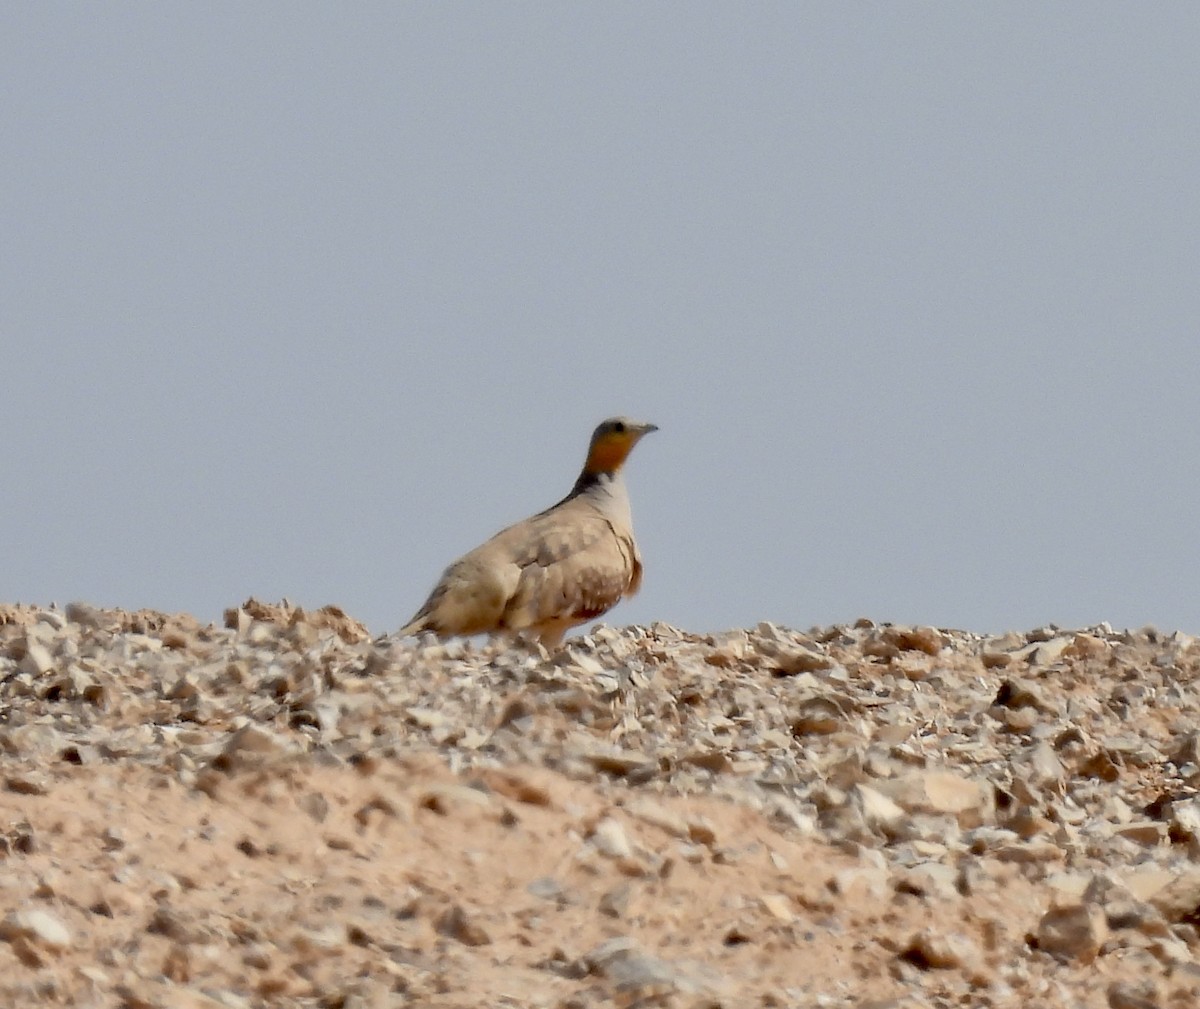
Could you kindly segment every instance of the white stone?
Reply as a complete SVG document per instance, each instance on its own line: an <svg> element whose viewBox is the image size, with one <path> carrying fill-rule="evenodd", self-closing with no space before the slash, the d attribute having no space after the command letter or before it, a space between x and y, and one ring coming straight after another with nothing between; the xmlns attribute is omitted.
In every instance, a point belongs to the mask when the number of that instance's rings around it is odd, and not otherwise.
<svg viewBox="0 0 1200 1009"><path fill-rule="evenodd" d="M39 908L25 908L9 914L0 924L0 937L11 938L23 937L51 950L63 950L71 945L71 935L67 928L58 918L46 911Z"/></svg>

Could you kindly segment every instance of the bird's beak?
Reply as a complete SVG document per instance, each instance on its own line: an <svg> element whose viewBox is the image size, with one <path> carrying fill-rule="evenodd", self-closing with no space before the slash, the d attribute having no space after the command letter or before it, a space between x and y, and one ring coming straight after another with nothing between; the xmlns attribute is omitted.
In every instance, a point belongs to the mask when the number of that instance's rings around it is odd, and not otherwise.
<svg viewBox="0 0 1200 1009"><path fill-rule="evenodd" d="M645 423L640 425L639 430L639 435L641 436L659 430L658 426L652 423Z"/></svg>

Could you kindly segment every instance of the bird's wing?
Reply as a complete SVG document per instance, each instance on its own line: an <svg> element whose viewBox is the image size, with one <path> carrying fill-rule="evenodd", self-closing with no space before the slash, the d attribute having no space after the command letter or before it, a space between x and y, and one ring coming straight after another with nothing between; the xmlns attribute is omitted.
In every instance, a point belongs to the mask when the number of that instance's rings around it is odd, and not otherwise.
<svg viewBox="0 0 1200 1009"><path fill-rule="evenodd" d="M532 519L524 531L529 535L520 541L520 548L512 558L522 570L516 589L505 609L504 623L509 629L518 630L555 621L583 622L604 613L640 582L640 560L631 534L616 530L609 519L582 503L570 502Z"/></svg>

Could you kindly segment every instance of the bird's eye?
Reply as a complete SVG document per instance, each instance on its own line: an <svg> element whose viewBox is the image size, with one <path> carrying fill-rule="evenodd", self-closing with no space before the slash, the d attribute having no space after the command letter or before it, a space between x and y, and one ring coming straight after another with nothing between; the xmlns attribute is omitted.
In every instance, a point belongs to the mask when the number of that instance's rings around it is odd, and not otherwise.
<svg viewBox="0 0 1200 1009"><path fill-rule="evenodd" d="M612 426L613 433L621 434L625 433L626 429L625 423L621 421L616 421Z"/></svg>

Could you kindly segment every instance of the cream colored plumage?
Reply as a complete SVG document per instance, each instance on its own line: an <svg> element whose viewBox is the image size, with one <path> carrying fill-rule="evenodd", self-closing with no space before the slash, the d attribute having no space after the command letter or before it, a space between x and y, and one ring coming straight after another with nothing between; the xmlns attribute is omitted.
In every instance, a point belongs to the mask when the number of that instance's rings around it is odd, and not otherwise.
<svg viewBox="0 0 1200 1009"><path fill-rule="evenodd" d="M640 588L642 564L632 528L629 499L622 474L622 465L637 441L657 427L620 417L603 421L593 433L584 467L570 494L550 508L504 530L450 565L413 619L398 632L402 635L431 631L440 636L529 632L550 648L558 644L569 628L594 619Z"/></svg>

